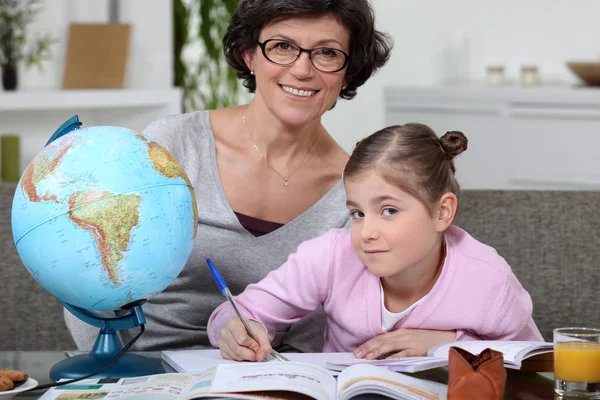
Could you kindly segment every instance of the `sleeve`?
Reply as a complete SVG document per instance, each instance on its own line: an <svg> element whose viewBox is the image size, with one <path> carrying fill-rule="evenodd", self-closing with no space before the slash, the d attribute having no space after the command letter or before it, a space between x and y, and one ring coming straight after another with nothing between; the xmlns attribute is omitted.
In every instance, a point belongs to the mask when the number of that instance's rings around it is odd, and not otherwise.
<svg viewBox="0 0 600 400"><path fill-rule="evenodd" d="M185 114L168 116L151 122L142 132L144 136L160 145L166 149L177 159L182 162L181 158L188 156L197 152L197 144L207 139L210 129L210 125L207 125L207 114L204 110Z"/></svg>
<svg viewBox="0 0 600 400"><path fill-rule="evenodd" d="M482 338L475 333L471 331L459 330L457 330L456 333L455 341L467 341L482 340Z"/></svg>
<svg viewBox="0 0 600 400"><path fill-rule="evenodd" d="M489 340L534 341L544 341L532 318L533 305L530 295L522 286L514 274L510 273L505 281L498 301L490 310L492 312L489 324L484 330L482 334L482 339Z"/></svg>
<svg viewBox="0 0 600 400"><path fill-rule="evenodd" d="M162 146L170 152L174 152L174 140L175 138L172 133L173 131L173 125L179 121L173 117L164 117L166 118L159 119L152 122L142 131L142 135Z"/></svg>
<svg viewBox="0 0 600 400"><path fill-rule="evenodd" d="M291 324L299 320L326 302L330 293L332 262L331 249L334 243L334 233L331 232L300 244L295 254L291 254L285 264L270 273L258 283L249 285L241 294L235 297L236 303L244 316L262 324L268 332L271 342L277 329ZM208 336L212 345L217 346L220 329L224 327L229 320L236 317L235 311L227 301L222 304L211 314L208 324Z"/></svg>

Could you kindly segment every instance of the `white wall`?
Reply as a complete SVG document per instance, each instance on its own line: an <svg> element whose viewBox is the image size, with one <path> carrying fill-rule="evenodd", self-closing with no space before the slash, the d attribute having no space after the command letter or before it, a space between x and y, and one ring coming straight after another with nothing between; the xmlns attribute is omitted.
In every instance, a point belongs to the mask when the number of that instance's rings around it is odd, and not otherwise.
<svg viewBox="0 0 600 400"><path fill-rule="evenodd" d="M128 71L127 87L139 89L164 89L172 86L172 0L121 0L120 13L120 22L133 24ZM72 22L83 23L108 23L108 0L44 0L42 12L29 29L30 35L50 33L59 40L52 48L53 56L52 60L44 62L42 73L35 67L27 70L21 69L20 90L61 89L62 83L67 43L68 24Z"/></svg>
<svg viewBox="0 0 600 400"><path fill-rule="evenodd" d="M335 109L327 113L324 120L327 127L347 150L351 150L357 140L385 125L382 88L386 85L433 85L447 80L452 67L448 62L448 52L460 37L466 38L469 80L484 80L486 65L499 63L506 66L508 78L518 80L518 68L523 63L533 63L539 65L542 78L546 81L577 82L564 65L568 59L600 59L600 47L596 38L600 37L600 24L595 23L600 12L600 0L506 0L502 1L470 0L372 0L378 28L393 35L395 46L390 61L379 73L360 89L356 98L350 101L340 101ZM128 86L135 88L166 88L172 84L171 0L152 0L152 9L147 0L121 0L121 13L123 21L134 23L132 50ZM54 60L44 64L44 73L40 74L34 67L22 77L23 88L28 89L60 88L62 79L68 22L105 22L108 15L108 0L45 0L45 10L36 23L35 31L55 33L62 40L54 49Z"/></svg>
<svg viewBox="0 0 600 400"><path fill-rule="evenodd" d="M180 103L169 90L172 86L173 77L172 66L172 0L120 0L120 22L132 24L129 63L127 73L126 87L132 89L161 90L167 93L164 104L141 107L124 107L120 105L96 108L94 104L79 104L75 107L54 107L55 104L42 105L34 110L28 107L21 109L10 107L3 109L0 105L0 135L18 133L21 137L21 171L26 166L37 152L42 148L49 137L65 120L76 113L85 126L102 125L115 125L141 131L150 122L166 115L180 112ZM30 92L35 97L37 91L59 90L62 86L69 23L107 23L109 18L109 0L43 0L43 10L28 30L30 40L37 35L51 33L58 41L52 48L53 58L43 63L43 70L21 68L17 93L4 94L0 85L0 97L5 96L4 103L23 103L23 98L14 101L9 98ZM60 98L64 100L66 93L74 94L80 91L66 91ZM98 98L100 92L92 93L91 97Z"/></svg>
<svg viewBox="0 0 600 400"><path fill-rule="evenodd" d="M371 0L376 14L377 28L393 35L395 46L390 61L379 73L360 89L356 98L350 101L340 101L335 109L327 114L324 119L326 126L343 147L350 151L358 139L385 126L384 109L382 89L384 85L433 85L447 81L453 68L448 62L449 51L462 37L466 38L468 59L468 79L476 81L485 80L485 67L490 64L500 64L505 66L508 78L515 81L519 78L520 64L535 64L539 67L541 78L546 82L563 82L569 84L578 82L565 66L565 60L600 60L600 25L597 21L600 14L600 0L508 0L500 1L478 0Z"/></svg>

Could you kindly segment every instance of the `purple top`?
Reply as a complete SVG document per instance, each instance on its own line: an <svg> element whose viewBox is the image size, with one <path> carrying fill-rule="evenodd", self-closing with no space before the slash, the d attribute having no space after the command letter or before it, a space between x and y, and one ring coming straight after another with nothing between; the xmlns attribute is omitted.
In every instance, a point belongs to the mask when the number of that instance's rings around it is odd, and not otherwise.
<svg viewBox="0 0 600 400"><path fill-rule="evenodd" d="M254 236L257 237L270 233L283 226L284 224L267 221L256 218L239 213L235 211L235 214L243 227Z"/></svg>

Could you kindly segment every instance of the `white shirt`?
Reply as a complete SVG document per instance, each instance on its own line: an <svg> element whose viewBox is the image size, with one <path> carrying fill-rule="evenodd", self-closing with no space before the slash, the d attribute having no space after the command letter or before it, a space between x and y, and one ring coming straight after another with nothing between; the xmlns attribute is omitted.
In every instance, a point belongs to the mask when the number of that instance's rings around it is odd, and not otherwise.
<svg viewBox="0 0 600 400"><path fill-rule="evenodd" d="M399 313L393 313L388 310L385 306L384 297L384 291L380 281L380 286L382 310L382 327L386 332L391 330L395 324L412 311L412 309L416 307L426 296L423 297L414 303L405 310Z"/></svg>

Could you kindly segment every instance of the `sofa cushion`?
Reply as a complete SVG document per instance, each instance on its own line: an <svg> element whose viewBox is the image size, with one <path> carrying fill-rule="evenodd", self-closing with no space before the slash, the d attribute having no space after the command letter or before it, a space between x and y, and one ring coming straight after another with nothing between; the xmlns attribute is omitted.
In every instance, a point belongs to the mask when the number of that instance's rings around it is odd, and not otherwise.
<svg viewBox="0 0 600 400"><path fill-rule="evenodd" d="M532 297L534 306L534 319L545 339L552 341L552 328L568 326L600 327L600 314L596 308L600 303L598 299L598 284L600 280L600 248L597 237L600 230L600 192L564 191L473 191L462 192L459 214L456 223L477 239L496 248L511 266L515 274Z"/></svg>
<svg viewBox="0 0 600 400"><path fill-rule="evenodd" d="M0 350L67 350L76 348L65 325L62 312L63 308L56 298L44 290L31 276L22 263L15 247L12 235L11 220L11 206L16 185L0 184L0 290L2 301L0 332Z"/></svg>
<svg viewBox="0 0 600 400"><path fill-rule="evenodd" d="M534 318L545 338L552 341L552 329L561 326L583 326L600 327L600 314L596 310L599 301L597 296L600 271L596 263L600 258L600 250L596 238L600 223L600 192L560 191L481 191L467 190L462 193L460 208L456 223L477 239L496 248L512 267L514 272L531 295L534 303ZM0 286L3 301L2 320L0 327L0 350L30 350L71 349L75 346L65 326L60 303L36 283L23 265L15 249L11 231L10 212L15 185L0 184Z"/></svg>

